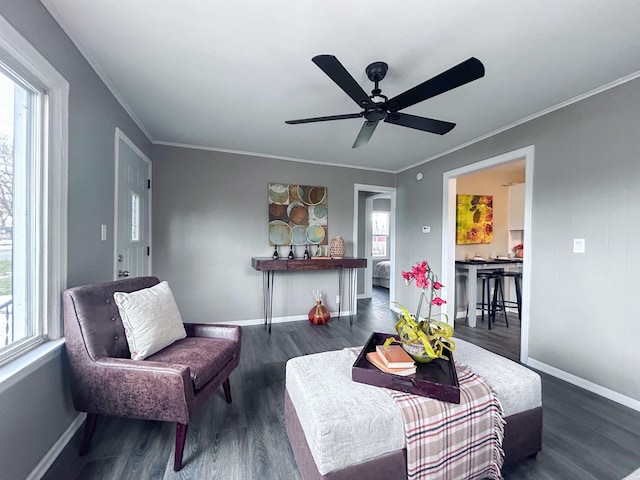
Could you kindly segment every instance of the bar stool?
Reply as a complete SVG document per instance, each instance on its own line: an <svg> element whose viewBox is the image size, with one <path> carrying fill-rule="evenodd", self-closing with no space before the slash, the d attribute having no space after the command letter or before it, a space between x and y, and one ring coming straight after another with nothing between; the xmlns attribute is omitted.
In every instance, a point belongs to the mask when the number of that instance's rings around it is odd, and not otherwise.
<svg viewBox="0 0 640 480"><path fill-rule="evenodd" d="M500 309L503 313L507 329L509 327L508 322L508 318L506 308L506 303L504 297L504 277L506 272L502 269L493 272L494 286L492 302L492 314L491 319L495 324L496 312Z"/></svg>
<svg viewBox="0 0 640 480"><path fill-rule="evenodd" d="M503 278L513 278L515 286L516 294L516 302L510 301L503 302L512 306L516 305L518 312L518 317L521 322L522 310L522 294L521 289L522 275L522 271L504 271L502 275Z"/></svg>
<svg viewBox="0 0 640 480"><path fill-rule="evenodd" d="M477 278L482 281L482 285L481 292L482 290L481 302L476 305L476 307L481 309L481 320L484 324L485 310L487 313L488 319L489 321L488 326L491 330L491 279L495 277L493 277L493 272L487 271L481 271L477 273Z"/></svg>
<svg viewBox="0 0 640 480"><path fill-rule="evenodd" d="M488 329L491 330L493 321L495 323L495 312L498 306L498 299L501 299L502 310L505 310L504 296L502 286L500 280L503 270L502 268L490 271L479 271L477 274L477 278L482 280L482 290L481 302L477 303L476 308L481 310L481 321L484 323L485 312L487 312L488 324ZM491 289L493 280L493 295L492 297ZM469 306L467 306L467 321L468 319L468 312ZM500 297L498 297L498 288L500 293Z"/></svg>
<svg viewBox="0 0 640 480"><path fill-rule="evenodd" d="M502 311L506 312L506 308L504 300L504 290L502 287L502 274L505 270L501 269L486 271L478 271L477 276L478 280L482 280L482 288L481 301L476 304L475 308L482 310L481 320L484 324L484 313L487 312L487 325L491 331L491 324L495 322L495 311L501 306ZM469 321L469 305L467 302L467 312L465 321ZM492 280L493 282L493 296L492 293ZM507 327L510 325L507 320ZM497 301L501 300L500 305ZM506 321L506 313L505 318Z"/></svg>

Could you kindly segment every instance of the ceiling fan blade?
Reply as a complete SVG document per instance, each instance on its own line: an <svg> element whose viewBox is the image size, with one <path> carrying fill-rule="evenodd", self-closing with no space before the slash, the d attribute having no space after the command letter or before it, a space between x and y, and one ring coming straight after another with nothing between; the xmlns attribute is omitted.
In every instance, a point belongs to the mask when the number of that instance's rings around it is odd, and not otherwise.
<svg viewBox="0 0 640 480"><path fill-rule="evenodd" d="M369 96L355 80L338 60L334 55L318 55L312 58L312 61L344 91L350 97L361 107L365 108L374 106Z"/></svg>
<svg viewBox="0 0 640 480"><path fill-rule="evenodd" d="M443 135L447 133L454 128L456 124L454 123L438 120L402 113L394 112L387 115L385 122L424 131L436 134Z"/></svg>
<svg viewBox="0 0 640 480"><path fill-rule="evenodd" d="M363 113L355 113L353 114L345 114L328 116L309 118L304 119L288 120L284 122L287 124L297 124L317 122L326 121L346 119L359 118L363 116Z"/></svg>
<svg viewBox="0 0 640 480"><path fill-rule="evenodd" d="M396 112L405 108L453 89L480 78L484 76L485 71L484 66L477 58L471 57L465 61L434 77L394 97L386 102L386 108L391 112Z"/></svg>
<svg viewBox="0 0 640 480"><path fill-rule="evenodd" d="M377 126L378 121L365 121L362 126L356 139L352 147L353 148L357 148L366 145L369 141L373 133Z"/></svg>

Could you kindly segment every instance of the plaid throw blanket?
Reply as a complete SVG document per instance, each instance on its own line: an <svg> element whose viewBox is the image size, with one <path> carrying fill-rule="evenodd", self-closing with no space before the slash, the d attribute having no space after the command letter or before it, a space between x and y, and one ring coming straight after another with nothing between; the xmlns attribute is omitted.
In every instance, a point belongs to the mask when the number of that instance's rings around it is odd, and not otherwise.
<svg viewBox="0 0 640 480"><path fill-rule="evenodd" d="M502 478L500 471L503 461L502 443L504 431L503 409L499 401L487 383L466 365L455 364L460 387L461 401L459 405L393 390L385 389L396 401L401 408L405 426L407 450L407 472L409 480L429 479L448 480L493 479L498 480Z"/></svg>

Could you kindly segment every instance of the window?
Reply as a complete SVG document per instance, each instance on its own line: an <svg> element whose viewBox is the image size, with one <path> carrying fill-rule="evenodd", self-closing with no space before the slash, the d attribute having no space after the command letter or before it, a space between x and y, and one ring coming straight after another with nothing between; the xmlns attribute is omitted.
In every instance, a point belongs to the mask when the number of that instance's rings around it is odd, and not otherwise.
<svg viewBox="0 0 640 480"><path fill-rule="evenodd" d="M381 211L374 211L372 214L372 257L387 258L388 256L389 225L389 212Z"/></svg>
<svg viewBox="0 0 640 480"><path fill-rule="evenodd" d="M65 267L66 201L67 109L68 83L0 16L0 366L50 339L61 336L60 294L66 283Z"/></svg>
<svg viewBox="0 0 640 480"><path fill-rule="evenodd" d="M132 192L131 195L131 242L140 242L139 222L140 224L140 198L137 194Z"/></svg>
<svg viewBox="0 0 640 480"><path fill-rule="evenodd" d="M28 298L28 292L33 291L33 281L35 277L34 262L28 260L36 255L35 240L30 233L29 219L34 217L34 204L32 198L33 176L38 170L37 157L39 138L37 125L41 123L39 112L40 92L13 75L4 65L0 64L0 330L0 346L5 347L40 334L40 325L34 321Z"/></svg>

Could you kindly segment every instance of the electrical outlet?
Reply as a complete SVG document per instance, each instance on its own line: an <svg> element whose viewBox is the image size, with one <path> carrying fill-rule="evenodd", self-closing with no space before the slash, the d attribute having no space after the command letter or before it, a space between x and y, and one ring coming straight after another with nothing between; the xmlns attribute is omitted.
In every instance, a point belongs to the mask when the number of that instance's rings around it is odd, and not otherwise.
<svg viewBox="0 0 640 480"><path fill-rule="evenodd" d="M425 234L430 233L431 229L430 230L430 226L422 226L422 233Z"/></svg>
<svg viewBox="0 0 640 480"><path fill-rule="evenodd" d="M340 304L340 295L336 295L336 304Z"/></svg>

